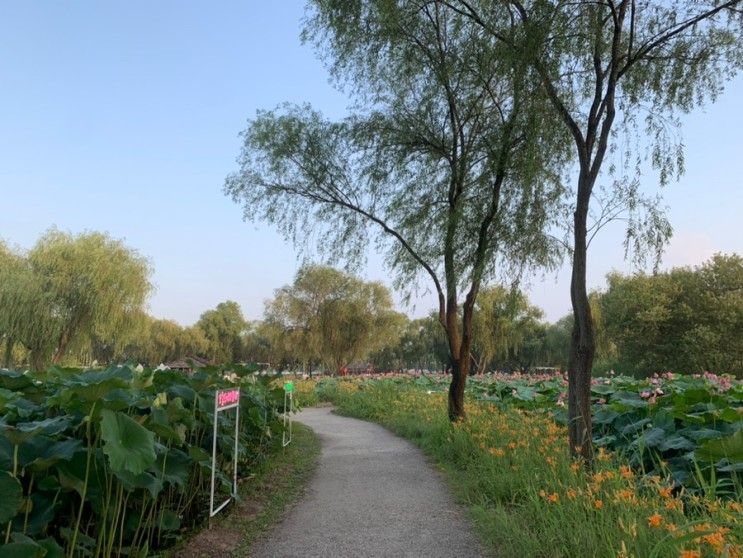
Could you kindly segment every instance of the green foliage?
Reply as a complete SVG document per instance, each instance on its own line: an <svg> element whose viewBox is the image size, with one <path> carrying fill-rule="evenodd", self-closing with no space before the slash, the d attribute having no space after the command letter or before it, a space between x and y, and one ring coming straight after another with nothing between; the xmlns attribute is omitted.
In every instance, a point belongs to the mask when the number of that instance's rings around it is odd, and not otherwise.
<svg viewBox="0 0 743 558"><path fill-rule="evenodd" d="M670 476L674 483L691 491L705 492L711 479L715 479L716 496L737 494L743 487L740 453L740 437L743 430L743 384L728 377L711 375L684 376L667 374L646 379L637 379L625 376L594 379L591 387L595 446L620 453L638 471L648 475ZM562 424L568 423L565 409L567 381L562 374L516 374L488 375L472 378L468 384L469 393L481 400L488 401L502 408L517 408L532 411L547 412ZM400 389L415 386L435 393L446 391L447 376L428 376L415 379L403 376L388 381L397 384Z"/></svg>
<svg viewBox="0 0 743 558"><path fill-rule="evenodd" d="M377 371L394 371L407 369L426 370L432 371L439 370L446 370L450 365L449 350L446 337L435 312L426 317L407 321L403 323L393 337L394 341L370 356L370 360Z"/></svg>
<svg viewBox="0 0 743 558"><path fill-rule="evenodd" d="M5 523L15 516L21 506L23 499L23 491L20 482L9 472L0 474L0 523Z"/></svg>
<svg viewBox="0 0 743 558"><path fill-rule="evenodd" d="M97 371L55 367L35 373L0 370L0 528L7 546L0 547L2 556L15 551L50 556L80 556L146 555L175 543L181 531L195 528L205 520L209 499L214 398L214 390L237 385L222 376L227 372L239 383L242 395L240 406L241 430L237 451L239 469L242 473L265 460L280 438L281 426L276 414L283 402L283 391L270 386L271 378L253 376L250 369L237 366L203 369L191 375L169 370L156 371L125 365ZM222 414L218 426L217 491L231 491L234 420Z"/></svg>
<svg viewBox="0 0 743 558"><path fill-rule="evenodd" d="M112 353L95 352L96 359L100 362L128 361L132 360L154 367L160 364L195 356L206 357L209 352L209 342L200 328L196 326L184 327L171 320L158 319L142 314L136 321L137 325L136 329L121 347Z"/></svg>
<svg viewBox="0 0 743 558"><path fill-rule="evenodd" d="M108 457L111 470L118 472L127 471L135 475L139 475L155 462L156 458L154 442L154 433L148 430L124 413L104 409L101 413L101 422L100 427L103 453Z"/></svg>
<svg viewBox="0 0 743 558"><path fill-rule="evenodd" d="M527 297L519 291L506 289L500 285L481 290L476 305L473 321L474 353L478 362L477 372L483 373L491 368L494 360L501 365L496 369L502 369L515 361L521 365L517 368L526 368L535 363L525 359L534 355L527 343L537 335L543 313L540 309L530 304Z"/></svg>
<svg viewBox="0 0 743 558"><path fill-rule="evenodd" d="M122 243L102 233L84 233L76 236L53 229L41 237L27 255L9 253L0 249L0 259L9 263L0 267L0 334L6 338L6 356L17 343L28 349L31 366L36 370L48 364L50 359L56 363L72 352L90 355L96 345L114 347L136 328L135 320L142 310L151 288L149 281L150 268L146 260Z"/></svg>
<svg viewBox="0 0 743 558"><path fill-rule="evenodd" d="M743 258L737 255L726 256L719 254L698 268L678 268L665 273L650 275L623 276L617 273L608 275L608 290L600 297L606 333L618 347L619 366L638 374L649 374L660 370L729 372L739 375L743 374L743 304Z"/></svg>
<svg viewBox="0 0 743 558"><path fill-rule="evenodd" d="M291 354L305 365L322 364L336 371L386 344L395 330L395 324L401 317L395 313L389 291L380 282L365 282L355 277L329 267L315 266L305 266L298 271L293 284L277 290L274 299L268 302L266 308L266 322L285 349L285 354Z"/></svg>
<svg viewBox="0 0 743 558"><path fill-rule="evenodd" d="M240 359L242 350L242 337L248 325L243 316L239 305L233 301L227 301L218 304L215 309L204 312L195 326L203 333L207 342L208 354L211 361L217 363L237 361Z"/></svg>

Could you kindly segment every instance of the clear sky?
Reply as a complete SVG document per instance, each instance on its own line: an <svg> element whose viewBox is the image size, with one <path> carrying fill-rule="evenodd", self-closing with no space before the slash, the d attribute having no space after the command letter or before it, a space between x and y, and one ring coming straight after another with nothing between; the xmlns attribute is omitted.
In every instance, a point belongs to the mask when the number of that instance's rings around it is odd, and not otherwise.
<svg viewBox="0 0 743 558"><path fill-rule="evenodd" d="M152 260L156 290L150 301L151 314L190 325L205 310L228 298L239 302L248 318L257 320L274 289L291 281L299 264L295 251L268 226L242 222L240 208L222 194L223 178L234 169L240 146L238 134L259 108L271 108L283 101L311 103L332 118L344 114L348 101L328 84L328 75L310 47L301 44L298 37L305 5L302 0L283 0L275 2L93 1L68 2L5 0L0 3L0 238L25 250L51 225L68 231L103 230ZM684 119L687 172L680 182L667 187L665 195L675 233L663 266L699 264L717 251L743 253L743 192L740 169L743 150L743 78L738 77L715 104ZM558 273L532 279L529 289L533 302L543 307L551 321L570 311L567 267ZM609 269L629 270L622 260L621 227L609 227L597 240L590 255L589 284L599 287ZM380 258L371 253L367 267L357 273L368 278L386 280ZM424 297L406 311L420 316L432 306L432 299ZM642 179L652 189L654 177Z"/></svg>

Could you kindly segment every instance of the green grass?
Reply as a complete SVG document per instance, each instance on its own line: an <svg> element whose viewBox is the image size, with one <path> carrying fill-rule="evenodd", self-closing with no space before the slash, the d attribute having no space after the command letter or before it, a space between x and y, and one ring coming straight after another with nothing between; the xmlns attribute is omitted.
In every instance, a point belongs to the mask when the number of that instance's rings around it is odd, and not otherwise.
<svg viewBox="0 0 743 558"><path fill-rule="evenodd" d="M336 405L340 413L377 422L416 444L440 466L458 500L468 508L476 530L489 550L495 555L506 558L591 556L596 557L679 557L683 551L698 552L687 556L740 556L743 527L739 501L720 502L670 491L668 479L646 478L631 472L620 456L601 453L594 470L589 473L573 461L567 449L564 429L554 424L545 414L493 406L473 401L468 404L468 420L453 427L447 420L445 396L382 382L357 385L350 382L340 382L333 386L325 386L322 395Z"/></svg>
<svg viewBox="0 0 743 558"><path fill-rule="evenodd" d="M262 465L241 481L239 489L240 501L225 514L214 518L211 527L200 532L191 537L168 554L174 557L198 557L247 556L253 544L277 522L291 505L300 498L318 463L320 452L320 440L310 428L295 422L293 426L293 439L291 444L285 448L280 447Z"/></svg>

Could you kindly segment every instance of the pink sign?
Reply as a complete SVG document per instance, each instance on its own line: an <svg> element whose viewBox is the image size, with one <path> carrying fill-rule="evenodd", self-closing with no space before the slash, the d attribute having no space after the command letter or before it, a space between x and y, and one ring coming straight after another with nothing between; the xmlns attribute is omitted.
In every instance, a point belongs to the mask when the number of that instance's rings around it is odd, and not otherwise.
<svg viewBox="0 0 743 558"><path fill-rule="evenodd" d="M235 407L239 402L240 397L240 393L238 388L235 389L223 390L217 392L217 410Z"/></svg>

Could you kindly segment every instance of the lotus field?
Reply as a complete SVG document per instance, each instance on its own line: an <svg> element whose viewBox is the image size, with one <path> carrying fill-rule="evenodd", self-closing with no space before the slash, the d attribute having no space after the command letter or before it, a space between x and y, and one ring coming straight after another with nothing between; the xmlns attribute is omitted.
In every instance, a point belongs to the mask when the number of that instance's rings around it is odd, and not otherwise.
<svg viewBox="0 0 743 558"><path fill-rule="evenodd" d="M53 368L32 374L0 369L0 557L151 556L178 541L182 533L202 524L208 515L215 389L241 385L239 456L239 475L249 474L250 466L267 457L281 428L276 413L284 399L281 387L271 388L267 378L257 378L247 369L232 366L229 380L219 368L200 370L190 376L180 371L152 370L127 365L95 370ZM230 494L234 445L234 412L219 414L217 489L221 495Z"/></svg>
<svg viewBox="0 0 743 558"><path fill-rule="evenodd" d="M709 374L690 376L667 373L646 379L623 377L598 378L593 381L594 435L598 459L590 471L569 456L566 426L566 381L561 374L540 375L496 374L468 379L467 420L451 425L446 418L446 394L449 378L445 375L385 375L300 382L297 388L299 401L331 400L342 413L377 421L417 443L456 478L455 487L461 500L470 506L482 534L502 556L743 556L743 383L730 377Z"/></svg>

